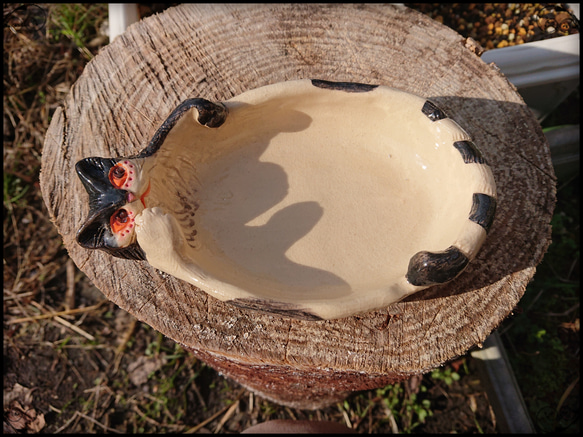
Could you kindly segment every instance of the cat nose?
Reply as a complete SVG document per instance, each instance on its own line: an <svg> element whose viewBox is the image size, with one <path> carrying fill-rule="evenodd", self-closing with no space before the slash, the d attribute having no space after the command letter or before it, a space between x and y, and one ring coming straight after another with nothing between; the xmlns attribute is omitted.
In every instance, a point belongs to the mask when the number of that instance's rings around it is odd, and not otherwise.
<svg viewBox="0 0 583 437"><path fill-rule="evenodd" d="M129 192L128 191L127 198L127 202L129 203L133 202L137 198L133 193Z"/></svg>

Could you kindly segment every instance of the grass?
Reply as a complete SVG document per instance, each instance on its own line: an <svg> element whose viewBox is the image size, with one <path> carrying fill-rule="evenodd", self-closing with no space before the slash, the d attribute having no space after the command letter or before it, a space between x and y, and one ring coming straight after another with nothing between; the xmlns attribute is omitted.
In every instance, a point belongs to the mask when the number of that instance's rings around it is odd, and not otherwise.
<svg viewBox="0 0 583 437"><path fill-rule="evenodd" d="M86 61L92 60L93 55L87 47L93 40L91 37L97 34L99 30L97 26L102 22L104 15L104 4L72 4L66 3L58 6L55 10L51 17L54 25L52 34L53 39L57 41L63 37L70 39L73 44L82 55ZM95 16L102 17L102 20L93 20Z"/></svg>
<svg viewBox="0 0 583 437"><path fill-rule="evenodd" d="M107 40L100 33L107 16L106 4L69 4L37 5L4 4L4 153L3 170L4 354L5 424L20 432L72 433L77 432L238 432L252 425L274 419L328 420L343 424L361 433L403 432L407 433L496 432L496 421L471 357L467 355L427 374L400 383L355 394L339 404L315 411L298 410L280 406L249 392L220 375L173 342L108 301L70 261L54 226L49 222L37 182L44 137L52 116L85 66ZM553 243L520 305L520 310L500 327L520 385L539 431L579 431L578 422L573 420L573 413L578 411L579 341L579 178L559 183L557 210L553 222ZM571 123L559 112L558 119L548 123Z"/></svg>

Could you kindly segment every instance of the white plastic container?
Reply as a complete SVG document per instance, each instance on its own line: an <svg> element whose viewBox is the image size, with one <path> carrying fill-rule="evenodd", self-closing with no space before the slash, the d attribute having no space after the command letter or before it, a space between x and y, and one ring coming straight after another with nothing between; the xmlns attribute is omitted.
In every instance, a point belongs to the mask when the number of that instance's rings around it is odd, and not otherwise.
<svg viewBox="0 0 583 437"><path fill-rule="evenodd" d="M551 39L527 43L519 45L486 51L482 56L483 60L488 63L494 62L518 90L539 121L541 121L567 97L577 86L579 82L579 34L575 34Z"/></svg>
<svg viewBox="0 0 583 437"><path fill-rule="evenodd" d="M125 31L129 25L139 21L138 4L108 3L109 27L109 34L110 42L114 40L119 35Z"/></svg>

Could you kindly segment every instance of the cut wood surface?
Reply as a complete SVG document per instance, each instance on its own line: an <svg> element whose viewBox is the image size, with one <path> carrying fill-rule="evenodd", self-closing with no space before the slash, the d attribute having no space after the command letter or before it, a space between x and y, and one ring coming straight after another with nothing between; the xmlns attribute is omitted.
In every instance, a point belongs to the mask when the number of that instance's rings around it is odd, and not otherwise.
<svg viewBox="0 0 583 437"><path fill-rule="evenodd" d="M103 50L88 65L61 108L57 108L46 136L41 173L41 189L49 212L74 262L111 301L187 348L210 365L250 389L278 403L301 408L318 408L339 400L354 391L379 387L432 369L482 343L518 303L550 243L550 223L555 201L555 179L549 149L538 123L517 92L496 67L482 62L474 45L450 29L413 10L391 5L207 5L185 4L135 24ZM104 252L84 250L75 241L75 233L88 214L87 195L73 168L77 161L88 156L130 156L142 150L162 122L181 101L195 96L221 102L251 89L278 82L305 78L380 84L398 88L431 99L468 132L492 168L498 191L498 210L484 246L465 272L451 283L421 291L383 310L331 321L304 321L246 310L218 301L195 287L156 270L145 262L116 259Z"/></svg>

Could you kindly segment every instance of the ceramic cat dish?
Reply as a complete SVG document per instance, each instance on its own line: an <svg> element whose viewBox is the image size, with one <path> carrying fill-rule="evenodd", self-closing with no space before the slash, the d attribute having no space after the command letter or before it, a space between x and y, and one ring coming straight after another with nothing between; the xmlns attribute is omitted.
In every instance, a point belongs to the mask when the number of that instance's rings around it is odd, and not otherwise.
<svg viewBox="0 0 583 437"><path fill-rule="evenodd" d="M76 169L89 195L89 216L76 235L79 244L88 249L101 249L122 258L147 261L151 266L190 283L219 299L243 307L310 320L339 318L384 307L422 289L455 279L476 255L492 223L496 205L495 186L491 170L467 133L434 104L423 98L384 86L314 80L282 82L250 91L219 104L199 98L184 101L170 115L140 154L125 158L88 158L77 162Z"/></svg>

